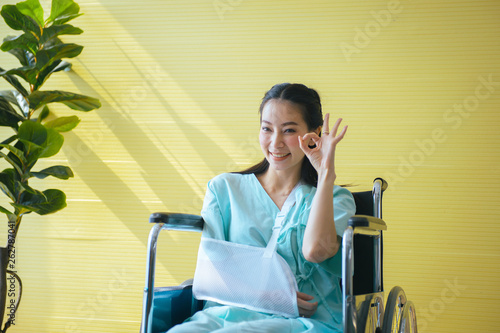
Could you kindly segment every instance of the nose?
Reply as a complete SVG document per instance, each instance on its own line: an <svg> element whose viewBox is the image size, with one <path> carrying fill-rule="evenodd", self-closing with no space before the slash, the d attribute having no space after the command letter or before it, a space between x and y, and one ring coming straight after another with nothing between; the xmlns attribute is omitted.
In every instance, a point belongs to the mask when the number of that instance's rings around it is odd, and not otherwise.
<svg viewBox="0 0 500 333"><path fill-rule="evenodd" d="M284 147L283 137L282 136L280 132L276 131L277 132L273 133L271 140L271 147L274 148L280 148Z"/></svg>

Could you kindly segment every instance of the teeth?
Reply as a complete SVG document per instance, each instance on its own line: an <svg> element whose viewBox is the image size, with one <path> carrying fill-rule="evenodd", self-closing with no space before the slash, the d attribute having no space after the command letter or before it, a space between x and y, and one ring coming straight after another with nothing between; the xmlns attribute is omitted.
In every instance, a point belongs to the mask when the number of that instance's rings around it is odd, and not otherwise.
<svg viewBox="0 0 500 333"><path fill-rule="evenodd" d="M279 158L287 156L289 154L283 154L269 153L275 157L278 157Z"/></svg>

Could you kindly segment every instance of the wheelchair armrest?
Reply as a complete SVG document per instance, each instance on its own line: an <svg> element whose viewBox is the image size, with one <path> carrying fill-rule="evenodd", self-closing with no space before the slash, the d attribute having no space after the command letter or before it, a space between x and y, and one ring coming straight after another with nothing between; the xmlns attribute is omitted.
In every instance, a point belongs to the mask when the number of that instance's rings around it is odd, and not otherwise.
<svg viewBox="0 0 500 333"><path fill-rule="evenodd" d="M204 221L202 217L198 215L187 214L179 213L157 212L158 213L151 213L149 221L151 223L164 223L163 228L171 230L181 230L200 231L203 229Z"/></svg>
<svg viewBox="0 0 500 333"><path fill-rule="evenodd" d="M357 234L356 229L360 231L359 233L365 233L364 231L368 231L367 233L376 232L383 230L387 230L387 226L384 220L372 216L364 215L354 215L348 220L348 225L354 229Z"/></svg>

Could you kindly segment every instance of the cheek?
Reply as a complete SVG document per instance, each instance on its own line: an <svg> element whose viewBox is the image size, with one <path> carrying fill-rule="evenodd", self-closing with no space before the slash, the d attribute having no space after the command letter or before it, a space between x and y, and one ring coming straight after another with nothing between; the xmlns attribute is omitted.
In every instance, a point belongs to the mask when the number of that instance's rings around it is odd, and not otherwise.
<svg viewBox="0 0 500 333"><path fill-rule="evenodd" d="M298 148L300 149L298 136L294 136L287 139L286 142L287 146L291 148Z"/></svg>

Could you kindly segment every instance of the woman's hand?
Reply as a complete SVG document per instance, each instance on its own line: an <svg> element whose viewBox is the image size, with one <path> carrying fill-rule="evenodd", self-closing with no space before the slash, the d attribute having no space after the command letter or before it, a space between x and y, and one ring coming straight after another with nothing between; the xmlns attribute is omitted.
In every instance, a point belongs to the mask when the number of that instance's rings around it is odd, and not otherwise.
<svg viewBox="0 0 500 333"><path fill-rule="evenodd" d="M342 120L341 117L337 120L331 132L329 130L329 114L326 113L323 126L323 132L321 137L316 133L313 132L305 134L302 138L299 136L299 143L300 147L310 161L312 165L320 175L325 172L326 172L335 178L335 152L337 144L342 140L347 130L347 125L342 129L341 133L337 135L338 129ZM307 144L312 140L317 147L311 148Z"/></svg>
<svg viewBox="0 0 500 333"><path fill-rule="evenodd" d="M311 317L316 311L318 306L318 302L311 303L308 301L311 301L314 297L310 295L300 292L297 291L297 302L299 311L299 315L302 317Z"/></svg>

